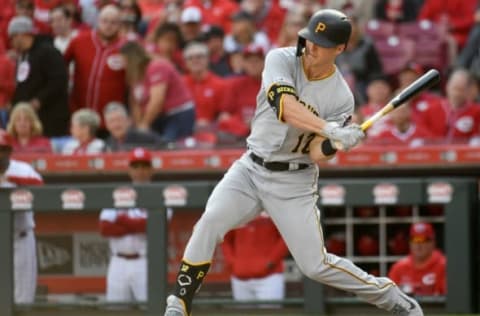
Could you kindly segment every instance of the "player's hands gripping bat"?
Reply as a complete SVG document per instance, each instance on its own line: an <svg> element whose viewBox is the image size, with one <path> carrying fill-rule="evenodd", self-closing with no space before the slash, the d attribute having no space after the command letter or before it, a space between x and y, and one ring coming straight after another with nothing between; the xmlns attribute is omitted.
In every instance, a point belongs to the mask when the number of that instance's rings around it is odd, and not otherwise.
<svg viewBox="0 0 480 316"><path fill-rule="evenodd" d="M422 91L438 83L440 79L440 75L438 71L434 69L431 69L404 89L380 110L370 117L360 125L361 130L364 132L376 122L402 104L410 100L416 95ZM351 143L348 142L344 143L342 139L335 138L329 135L324 135L330 138L330 141L323 145L327 155L332 152L334 152L338 149L347 150L351 148ZM359 127L354 127L352 128L356 129ZM350 125L344 128L349 128Z"/></svg>

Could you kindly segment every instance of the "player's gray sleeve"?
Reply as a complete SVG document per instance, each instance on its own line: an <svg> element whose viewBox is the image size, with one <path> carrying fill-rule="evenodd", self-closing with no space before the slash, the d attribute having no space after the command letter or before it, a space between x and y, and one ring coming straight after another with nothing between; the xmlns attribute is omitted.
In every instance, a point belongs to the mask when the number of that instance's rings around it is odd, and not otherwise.
<svg viewBox="0 0 480 316"><path fill-rule="evenodd" d="M287 55L284 50L280 49L272 49L267 55L265 61L265 65L264 70L262 74L262 78L263 88L267 93L269 88L274 84L287 85L295 88L295 82L294 77L295 73L295 69L294 65L295 59Z"/></svg>

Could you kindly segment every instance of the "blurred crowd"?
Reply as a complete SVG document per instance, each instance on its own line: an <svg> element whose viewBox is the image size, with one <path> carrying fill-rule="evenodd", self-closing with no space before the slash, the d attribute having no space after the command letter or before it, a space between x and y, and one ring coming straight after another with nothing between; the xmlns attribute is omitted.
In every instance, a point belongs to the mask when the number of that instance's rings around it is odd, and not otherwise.
<svg viewBox="0 0 480 316"><path fill-rule="evenodd" d="M297 45L297 33L315 10L326 7L342 10L351 18L353 30L346 52L337 59L337 67L344 75L355 96L357 110L352 121L360 122L383 106L397 93L431 68L439 69L443 81L432 90L422 93L369 130L364 146L384 144L417 146L427 143L480 145L480 8L477 0L223 0L0 0L0 127L14 137L14 152L31 153L93 154L108 151L124 151L139 146L155 149L192 147L197 148L242 145L247 135L256 105L265 56L272 48Z"/></svg>

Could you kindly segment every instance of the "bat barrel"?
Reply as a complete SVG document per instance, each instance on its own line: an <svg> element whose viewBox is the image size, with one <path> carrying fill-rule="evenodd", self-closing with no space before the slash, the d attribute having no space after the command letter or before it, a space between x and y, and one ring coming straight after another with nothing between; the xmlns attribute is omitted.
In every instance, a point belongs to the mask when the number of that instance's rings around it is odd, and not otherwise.
<svg viewBox="0 0 480 316"><path fill-rule="evenodd" d="M432 86L436 84L440 81L440 75L437 69L431 69L404 89L395 97L390 102L395 108L402 104L406 102L422 91L427 89Z"/></svg>

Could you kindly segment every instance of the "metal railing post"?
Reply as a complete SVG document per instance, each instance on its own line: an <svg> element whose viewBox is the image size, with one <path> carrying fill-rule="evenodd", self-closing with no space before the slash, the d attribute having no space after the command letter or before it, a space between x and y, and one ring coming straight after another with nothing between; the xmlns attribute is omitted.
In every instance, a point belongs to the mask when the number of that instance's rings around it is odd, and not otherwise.
<svg viewBox="0 0 480 316"><path fill-rule="evenodd" d="M0 250L2 254L0 257L0 278L1 282L0 291L0 314L3 316L13 316L13 271L13 249L12 242L13 244L12 236L13 232L12 225L12 219L13 215L11 211L5 207L10 203L6 199L0 199Z"/></svg>
<svg viewBox="0 0 480 316"><path fill-rule="evenodd" d="M161 209L149 210L148 215L147 227L148 271L148 290L147 315L163 315L166 303L167 287L168 283L167 276L168 259L167 238L168 234L167 229L167 218L165 208Z"/></svg>

